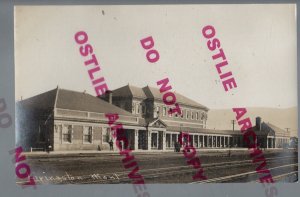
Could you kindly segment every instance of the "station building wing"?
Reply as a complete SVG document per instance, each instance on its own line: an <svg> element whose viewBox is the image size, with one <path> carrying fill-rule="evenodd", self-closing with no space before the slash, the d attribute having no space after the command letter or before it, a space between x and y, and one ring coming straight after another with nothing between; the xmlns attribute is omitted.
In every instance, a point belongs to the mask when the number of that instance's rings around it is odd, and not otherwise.
<svg viewBox="0 0 300 197"><path fill-rule="evenodd" d="M254 130L256 134L258 139L258 143L261 147L266 148L282 148L288 145L290 141L290 131L286 131L270 123L262 122L262 120L260 117L256 117L256 126L252 128Z"/></svg>
<svg viewBox="0 0 300 197"><path fill-rule="evenodd" d="M105 114L109 113L118 114L119 118L117 122L122 124L124 129L124 133L128 140L130 149L135 150L172 150L177 142L180 132L188 132L191 137L191 144L197 148L214 148L245 147L240 131L206 129L207 113L209 109L205 106L194 101L178 93L175 93L178 100L182 107L182 115L169 114L170 107L165 105L161 98L162 96L158 89L148 86L141 88L130 85L127 85L112 91L110 91L100 97L96 97L84 92L79 92L57 88L30 98L17 102L17 143L28 151L43 150L48 149L52 151L79 150L110 150L109 141L116 141L112 136L112 132L108 124L108 120ZM288 137L286 133L273 125L261 123L261 127L255 131L260 137L260 144L269 148L277 147L278 144L283 144ZM278 136L282 137L282 141L277 141ZM116 149L115 145L112 149Z"/></svg>

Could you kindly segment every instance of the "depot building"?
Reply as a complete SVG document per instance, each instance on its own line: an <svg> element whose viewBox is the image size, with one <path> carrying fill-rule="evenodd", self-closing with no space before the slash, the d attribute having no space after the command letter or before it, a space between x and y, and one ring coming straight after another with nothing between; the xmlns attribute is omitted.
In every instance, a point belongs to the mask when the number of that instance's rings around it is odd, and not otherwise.
<svg viewBox="0 0 300 197"><path fill-rule="evenodd" d="M189 132L191 143L195 148L213 148L246 147L240 130L212 130L206 128L208 108L178 93L175 93L177 101L182 111L180 115L176 113L171 114L167 112L172 108L164 104L159 89L148 86L141 88L129 85L113 90L100 97L96 97L84 92L79 92L62 89L58 87L54 89L21 101L17 102L16 125L16 137L17 145L21 145L25 151L45 151L49 146L51 151L84 150L110 150L109 141L114 140L112 133L108 124L108 120L105 116L106 113L117 113L119 116L118 123L122 124L129 143L129 148L133 150L173 150L178 138L180 132ZM262 122L260 117L256 117L256 125L253 129L257 135L258 145L263 148L279 148L289 143L290 137L290 133L283 130L271 124ZM113 149L117 150L115 144Z"/></svg>

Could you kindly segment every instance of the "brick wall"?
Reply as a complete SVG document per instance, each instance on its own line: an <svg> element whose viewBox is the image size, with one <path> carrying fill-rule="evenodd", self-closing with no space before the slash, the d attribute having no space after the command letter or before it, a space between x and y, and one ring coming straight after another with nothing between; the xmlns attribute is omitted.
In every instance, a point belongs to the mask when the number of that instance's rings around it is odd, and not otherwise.
<svg viewBox="0 0 300 197"><path fill-rule="evenodd" d="M73 130L73 134L72 143L75 144L83 144L83 126L80 126L74 125Z"/></svg>
<svg viewBox="0 0 300 197"><path fill-rule="evenodd" d="M89 125L85 124L79 125L78 123L66 122L64 123L58 122L54 128L54 151L75 150L98 150L100 146L101 151L102 150L108 150L109 148L108 144L103 144L102 141L102 129L101 125L94 126L96 125L94 124ZM62 142L62 127L67 125L73 125L73 129L72 142L70 143ZM84 143L83 140L83 128L84 126L88 127L89 126L93 126L92 143Z"/></svg>

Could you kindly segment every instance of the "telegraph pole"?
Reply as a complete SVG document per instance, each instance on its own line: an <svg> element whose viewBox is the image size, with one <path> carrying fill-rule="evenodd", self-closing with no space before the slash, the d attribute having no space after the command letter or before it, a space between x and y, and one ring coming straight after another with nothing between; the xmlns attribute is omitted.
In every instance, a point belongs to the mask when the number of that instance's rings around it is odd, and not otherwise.
<svg viewBox="0 0 300 197"><path fill-rule="evenodd" d="M231 157L231 147L230 138L227 140L229 140L228 145L229 143L228 157ZM233 126L233 132L234 130L235 120L231 120L231 122Z"/></svg>
<svg viewBox="0 0 300 197"><path fill-rule="evenodd" d="M235 120L231 120L231 122L233 126L233 132L234 130Z"/></svg>
<svg viewBox="0 0 300 197"><path fill-rule="evenodd" d="M289 132L290 128L285 128L287 133ZM287 143L288 145L287 146L289 146L289 143ZM285 146L286 146L286 145Z"/></svg>

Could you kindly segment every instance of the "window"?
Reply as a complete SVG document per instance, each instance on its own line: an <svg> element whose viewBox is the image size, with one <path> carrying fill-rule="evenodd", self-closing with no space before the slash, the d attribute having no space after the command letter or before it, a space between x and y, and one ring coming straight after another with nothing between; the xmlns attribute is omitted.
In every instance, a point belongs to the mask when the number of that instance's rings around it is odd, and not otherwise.
<svg viewBox="0 0 300 197"><path fill-rule="evenodd" d="M132 106L132 112L134 115L135 111L135 103L133 103Z"/></svg>
<svg viewBox="0 0 300 197"><path fill-rule="evenodd" d="M189 119L189 111L186 111L186 119Z"/></svg>
<svg viewBox="0 0 300 197"><path fill-rule="evenodd" d="M83 140L84 143L92 143L92 127L91 126L89 127L84 127Z"/></svg>
<svg viewBox="0 0 300 197"><path fill-rule="evenodd" d="M140 104L137 103L136 106L136 113L139 114L140 112Z"/></svg>
<svg viewBox="0 0 300 197"><path fill-rule="evenodd" d="M194 117L194 112L191 112L191 118L193 121Z"/></svg>
<svg viewBox="0 0 300 197"><path fill-rule="evenodd" d="M110 128L103 128L102 136L102 140L103 142L107 142L107 144L110 140Z"/></svg>
<svg viewBox="0 0 300 197"><path fill-rule="evenodd" d="M198 112L195 113L196 119L197 121L199 118Z"/></svg>
<svg viewBox="0 0 300 197"><path fill-rule="evenodd" d="M158 106L157 105L154 113L154 118L155 118L159 117L159 113L160 107Z"/></svg>
<svg viewBox="0 0 300 197"><path fill-rule="evenodd" d="M63 142L67 142L71 143L72 134L73 128L73 126L72 125L68 125L67 128L66 127L63 131Z"/></svg>
<svg viewBox="0 0 300 197"><path fill-rule="evenodd" d="M201 120L204 120L205 116L205 115L204 111L202 114L201 112Z"/></svg>
<svg viewBox="0 0 300 197"><path fill-rule="evenodd" d="M142 105L142 114L145 114L146 112L146 106L144 105Z"/></svg>
<svg viewBox="0 0 300 197"><path fill-rule="evenodd" d="M167 111L166 107L163 107L163 116L166 116L166 109Z"/></svg>
<svg viewBox="0 0 300 197"><path fill-rule="evenodd" d="M46 140L46 135L45 137L46 130L46 126L44 124L40 124L42 125L39 125L39 141L41 142L45 142Z"/></svg>
<svg viewBox="0 0 300 197"><path fill-rule="evenodd" d="M184 116L184 110L181 110L181 117L183 120Z"/></svg>
<svg viewBox="0 0 300 197"><path fill-rule="evenodd" d="M159 105L158 107L157 105L156 110L159 114L160 109Z"/></svg>
<svg viewBox="0 0 300 197"><path fill-rule="evenodd" d="M168 111L169 117L172 117L173 114L171 112L172 109L170 108L168 108Z"/></svg>

